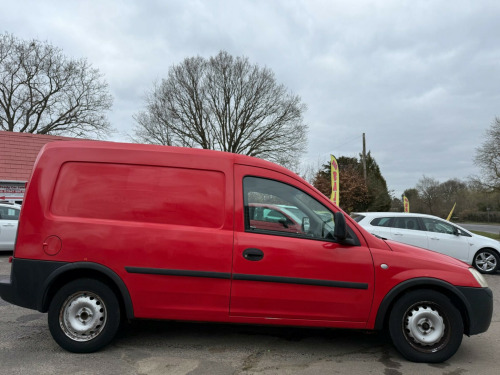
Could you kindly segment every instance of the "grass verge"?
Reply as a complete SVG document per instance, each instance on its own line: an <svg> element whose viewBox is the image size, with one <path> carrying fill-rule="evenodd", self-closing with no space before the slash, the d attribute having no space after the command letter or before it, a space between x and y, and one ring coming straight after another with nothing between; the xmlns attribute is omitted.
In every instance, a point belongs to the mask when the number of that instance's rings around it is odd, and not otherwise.
<svg viewBox="0 0 500 375"><path fill-rule="evenodd" d="M500 234L496 234L487 232L477 231L470 231L476 234L491 238L496 240L500 241Z"/></svg>

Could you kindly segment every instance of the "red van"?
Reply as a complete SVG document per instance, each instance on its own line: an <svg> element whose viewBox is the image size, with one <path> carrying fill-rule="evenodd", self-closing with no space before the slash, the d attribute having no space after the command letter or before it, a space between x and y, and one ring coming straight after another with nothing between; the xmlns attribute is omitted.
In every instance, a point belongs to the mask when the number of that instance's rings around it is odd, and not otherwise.
<svg viewBox="0 0 500 375"><path fill-rule="evenodd" d="M5 301L47 313L50 332L60 347L73 352L92 352L109 343L117 332L121 318L140 318L329 327L375 330L387 328L396 348L411 361L442 362L456 353L464 334L471 335L487 331L492 317L492 293L482 276L467 264L447 256L375 237L367 232L318 191L295 174L275 164L251 157L214 151L158 146L87 141L77 142L48 143L40 152L29 181L20 219L10 279L0 282L0 295ZM250 208L262 205L286 207L301 219L300 230L290 231L285 225L266 228L250 224Z"/></svg>

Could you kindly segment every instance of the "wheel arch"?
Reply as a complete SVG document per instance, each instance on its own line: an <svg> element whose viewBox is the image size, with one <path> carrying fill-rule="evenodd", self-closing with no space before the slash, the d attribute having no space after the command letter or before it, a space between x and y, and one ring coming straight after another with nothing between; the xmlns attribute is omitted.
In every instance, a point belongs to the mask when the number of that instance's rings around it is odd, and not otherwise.
<svg viewBox="0 0 500 375"><path fill-rule="evenodd" d="M80 278L90 278L98 280L108 285L116 295L120 303L120 307L125 313L127 319L134 319L133 304L128 290L122 279L112 270L100 264L87 262L77 262L68 264L58 268L47 277L42 288L43 292L38 303L38 311L47 312L51 301L58 290L67 283Z"/></svg>
<svg viewBox="0 0 500 375"><path fill-rule="evenodd" d="M457 308L461 314L464 326L464 332L469 336L470 328L470 316L471 306L462 292L453 285L439 279L427 278L419 278L415 279L407 280L399 284L389 291L382 301L378 309L374 328L380 330L387 326L389 316L393 306L396 301L408 292L415 290L424 289L433 290L441 293L448 297Z"/></svg>

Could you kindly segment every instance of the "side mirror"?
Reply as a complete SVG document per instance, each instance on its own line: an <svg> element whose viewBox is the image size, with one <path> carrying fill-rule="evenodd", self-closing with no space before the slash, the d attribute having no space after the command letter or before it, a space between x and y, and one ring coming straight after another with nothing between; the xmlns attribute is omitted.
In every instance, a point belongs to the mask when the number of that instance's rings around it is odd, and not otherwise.
<svg viewBox="0 0 500 375"><path fill-rule="evenodd" d="M334 238L339 241L344 241L347 237L347 228L345 218L342 212L339 211L334 214L334 220L335 224L334 233Z"/></svg>
<svg viewBox="0 0 500 375"><path fill-rule="evenodd" d="M302 225L302 231L306 233L310 230L310 221L309 217L303 217L301 227Z"/></svg>

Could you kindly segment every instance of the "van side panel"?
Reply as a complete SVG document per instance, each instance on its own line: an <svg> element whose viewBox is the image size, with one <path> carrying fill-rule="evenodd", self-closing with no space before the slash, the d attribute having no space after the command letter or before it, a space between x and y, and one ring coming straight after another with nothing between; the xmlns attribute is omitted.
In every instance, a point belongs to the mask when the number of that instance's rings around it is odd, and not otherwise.
<svg viewBox="0 0 500 375"><path fill-rule="evenodd" d="M124 282L131 296L135 318L146 318L209 320L227 320L229 310L230 278L233 240L233 225L232 158L202 157L190 155L136 150L126 154L112 149L92 149L75 147L70 150L65 148L47 149L40 158L25 203L31 210L19 229L21 239L15 257L65 262L90 262L103 265L116 273ZM48 237L60 239L60 251L44 252Z"/></svg>
<svg viewBox="0 0 500 375"><path fill-rule="evenodd" d="M63 165L59 174L51 206L51 213L57 216L149 223L180 225L210 228L221 228L224 223L224 189L224 174L219 171L124 164L113 164L70 162Z"/></svg>

